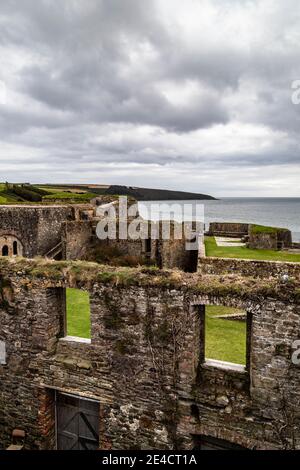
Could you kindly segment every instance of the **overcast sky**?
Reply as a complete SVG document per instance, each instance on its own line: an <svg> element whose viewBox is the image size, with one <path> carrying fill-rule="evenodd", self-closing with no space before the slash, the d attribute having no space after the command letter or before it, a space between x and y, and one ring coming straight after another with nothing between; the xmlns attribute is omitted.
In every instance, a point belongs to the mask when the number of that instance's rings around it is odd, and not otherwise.
<svg viewBox="0 0 300 470"><path fill-rule="evenodd" d="M300 0L4 0L0 2L0 180L14 181L125 184L202 192L218 196L300 196L300 105L291 104L291 82L300 78Z"/></svg>

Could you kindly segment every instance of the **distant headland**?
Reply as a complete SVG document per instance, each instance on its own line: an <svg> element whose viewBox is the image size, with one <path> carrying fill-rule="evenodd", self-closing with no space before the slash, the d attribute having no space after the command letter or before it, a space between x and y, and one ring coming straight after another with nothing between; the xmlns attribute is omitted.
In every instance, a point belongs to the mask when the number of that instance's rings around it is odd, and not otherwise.
<svg viewBox="0 0 300 470"><path fill-rule="evenodd" d="M189 192L159 189L143 188L128 186L113 185L106 189L105 194L113 194L124 195L134 197L137 201L144 200L215 200L215 198L209 195Z"/></svg>
<svg viewBox="0 0 300 470"><path fill-rule="evenodd" d="M100 195L105 196L128 196L133 198L138 201L179 200L216 200L212 196L204 194L180 191L159 189L143 188L120 185L77 184L44 184L16 183L7 183L0 183L0 204L29 203L35 203L39 202L48 203L61 201L65 203L83 203L88 202L95 197Z"/></svg>

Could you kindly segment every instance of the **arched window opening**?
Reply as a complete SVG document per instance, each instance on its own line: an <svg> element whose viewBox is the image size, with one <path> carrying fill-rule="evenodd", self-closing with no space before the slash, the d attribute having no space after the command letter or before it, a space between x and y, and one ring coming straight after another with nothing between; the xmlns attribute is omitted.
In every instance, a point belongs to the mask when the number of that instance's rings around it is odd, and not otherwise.
<svg viewBox="0 0 300 470"><path fill-rule="evenodd" d="M17 241L14 241L13 244L13 255L18 255L18 245Z"/></svg>
<svg viewBox="0 0 300 470"><path fill-rule="evenodd" d="M6 245L4 245L2 249L2 256L8 256L9 252L8 246Z"/></svg>

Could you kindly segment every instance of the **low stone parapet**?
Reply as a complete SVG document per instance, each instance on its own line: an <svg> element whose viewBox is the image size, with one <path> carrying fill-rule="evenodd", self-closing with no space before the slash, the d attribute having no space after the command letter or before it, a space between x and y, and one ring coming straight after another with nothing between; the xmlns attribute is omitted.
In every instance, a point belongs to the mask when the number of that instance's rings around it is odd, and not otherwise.
<svg viewBox="0 0 300 470"><path fill-rule="evenodd" d="M287 280L286 276L293 278L300 279L300 263L257 260L249 260L230 258L223 258L203 257L199 259L198 272L202 274L212 274L216 275L229 274L239 274L243 276L259 278L283 278Z"/></svg>

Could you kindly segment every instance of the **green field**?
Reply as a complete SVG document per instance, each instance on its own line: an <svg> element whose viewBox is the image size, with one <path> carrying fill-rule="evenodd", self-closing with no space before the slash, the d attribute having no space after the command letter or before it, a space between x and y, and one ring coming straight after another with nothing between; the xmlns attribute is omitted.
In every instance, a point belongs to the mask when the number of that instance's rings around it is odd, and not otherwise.
<svg viewBox="0 0 300 470"><path fill-rule="evenodd" d="M205 237L206 256L211 257L234 258L262 260L280 261L287 262L285 261L294 262L300 262L300 254L294 254L282 251L281 251L250 249L246 247L221 247L217 246L216 242L214 237Z"/></svg>
<svg viewBox="0 0 300 470"><path fill-rule="evenodd" d="M50 204L54 202L69 203L85 203L98 195L96 193L83 189L68 187L64 187L40 186L31 185L11 184L0 183L0 204L31 204L40 203Z"/></svg>
<svg viewBox="0 0 300 470"><path fill-rule="evenodd" d="M91 336L90 313L90 309L89 294L82 290L70 288L66 288L66 305L67 327L67 335L72 336L89 339Z"/></svg>
<svg viewBox="0 0 300 470"><path fill-rule="evenodd" d="M16 202L16 198L13 197L6 194L5 195L5 190L6 188L4 183L0 183L0 204L3 204Z"/></svg>
<svg viewBox="0 0 300 470"><path fill-rule="evenodd" d="M246 322L234 320L227 320L219 318L215 318L216 315L222 315L226 314L237 313L237 310L232 308L221 306L206 306L205 325L205 355L206 359L213 359L245 365L246 363Z"/></svg>
<svg viewBox="0 0 300 470"><path fill-rule="evenodd" d="M53 192L49 195L43 197L43 201L56 200L60 200L68 202L68 201L81 202L89 202L92 198L96 197L96 194L88 193L79 193L67 191L61 191L59 192Z"/></svg>

